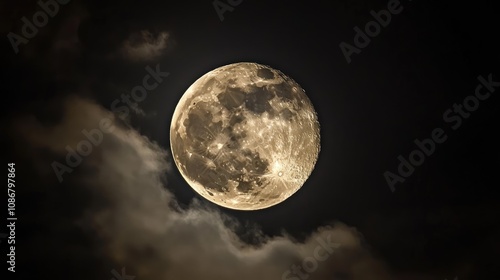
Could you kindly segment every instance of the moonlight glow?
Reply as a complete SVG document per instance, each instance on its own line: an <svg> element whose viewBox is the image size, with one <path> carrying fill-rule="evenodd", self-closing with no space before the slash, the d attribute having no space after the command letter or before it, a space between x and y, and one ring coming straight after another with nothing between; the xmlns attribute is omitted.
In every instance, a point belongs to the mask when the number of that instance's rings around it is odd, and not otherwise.
<svg viewBox="0 0 500 280"><path fill-rule="evenodd" d="M192 188L203 197L217 204L228 208L244 210L255 210L270 207L283 201L299 190L311 173L317 160L320 147L319 124L313 107L302 88L294 81L275 69L254 63L236 63L218 68L205 74L189 87L179 102L173 116L170 132L171 143L174 160L182 175Z"/></svg>

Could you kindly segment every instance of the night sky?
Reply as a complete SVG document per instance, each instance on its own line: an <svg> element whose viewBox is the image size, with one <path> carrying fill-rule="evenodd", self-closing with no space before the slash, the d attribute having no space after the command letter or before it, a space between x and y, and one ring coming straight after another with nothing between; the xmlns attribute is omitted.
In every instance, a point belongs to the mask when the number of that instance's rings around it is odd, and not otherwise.
<svg viewBox="0 0 500 280"><path fill-rule="evenodd" d="M2 70L2 146L5 163L15 163L16 186L15 273L7 271L9 279L120 279L115 274L125 268L129 280L192 279L278 279L383 280L497 279L500 274L500 214L498 184L499 155L498 116L500 84L500 49L498 15L492 3L445 1L289 1L130 1L66 1L32 37L16 45L11 41L23 36L23 16L33 23L33 15L42 8L34 1L1 2L0 6ZM174 109L184 92L195 80L215 68L235 62L257 62L281 71L300 84L314 105L321 128L321 150L314 171L301 189L281 204L259 211L238 211L219 207L197 195L180 175L170 154L169 131ZM54 171L54 162L66 163L67 147L75 148L86 137L81 130L98 129L102 119L112 120L114 129L60 180ZM312 256L319 237L330 235L340 248L306 275L283 274L294 264L300 265L305 257ZM126 106L120 97L142 83L149 68L169 73L135 106ZM360 48L355 27L365 30L365 25L374 20L373 12L396 9L389 22ZM434 138L439 140L408 177L401 174L397 167L419 148L415 142ZM9 250L6 237L0 244L5 271ZM7 191L2 192L2 215L7 215ZM340 46L343 42L353 50L347 57ZM117 105L127 108L127 113L117 114ZM215 3L222 9L231 8L219 15ZM2 226L0 233L10 233Z"/></svg>

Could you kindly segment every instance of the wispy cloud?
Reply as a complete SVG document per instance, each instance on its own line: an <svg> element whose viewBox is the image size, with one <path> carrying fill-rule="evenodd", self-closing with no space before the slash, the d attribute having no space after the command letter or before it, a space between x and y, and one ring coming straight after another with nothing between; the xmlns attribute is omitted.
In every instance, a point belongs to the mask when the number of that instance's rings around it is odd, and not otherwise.
<svg viewBox="0 0 500 280"><path fill-rule="evenodd" d="M121 55L127 60L136 61L150 61L155 59L159 57L163 54L167 47L169 43L170 34L167 32L161 32L157 34L154 34L147 30L143 30L138 32L132 33L129 37L123 44L120 50Z"/></svg>

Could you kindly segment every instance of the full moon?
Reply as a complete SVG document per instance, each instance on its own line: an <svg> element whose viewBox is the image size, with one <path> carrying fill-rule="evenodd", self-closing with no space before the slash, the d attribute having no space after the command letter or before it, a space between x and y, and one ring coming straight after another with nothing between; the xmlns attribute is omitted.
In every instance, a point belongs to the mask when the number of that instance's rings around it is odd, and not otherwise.
<svg viewBox="0 0 500 280"><path fill-rule="evenodd" d="M220 67L207 73L194 82L183 95L175 109L171 123L170 136L172 153L175 163L183 177L196 192L207 200L224 207L240 210L256 210L270 207L284 201L301 188L314 169L320 149L320 130L316 113L311 102L303 90L296 82L279 71L264 65L253 63L236 63Z"/></svg>

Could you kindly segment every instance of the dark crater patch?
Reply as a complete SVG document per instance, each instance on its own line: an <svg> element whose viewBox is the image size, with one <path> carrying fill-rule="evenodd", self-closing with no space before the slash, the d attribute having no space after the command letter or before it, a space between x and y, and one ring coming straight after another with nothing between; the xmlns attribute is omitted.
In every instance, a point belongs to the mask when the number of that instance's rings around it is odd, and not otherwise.
<svg viewBox="0 0 500 280"><path fill-rule="evenodd" d="M211 121L213 116L210 113L206 114L202 114L202 115L194 113L189 113L188 117L184 124L186 127L187 135L192 141L196 141L204 143L208 143L214 140L215 136L222 131L222 123L220 122L215 123L207 122L207 119ZM205 118L202 116L206 116Z"/></svg>
<svg viewBox="0 0 500 280"><path fill-rule="evenodd" d="M245 118L242 113L239 113L239 115L237 111L237 113L233 114L232 115L230 118L229 124L231 127L235 125L236 124L243 122L245 119Z"/></svg>
<svg viewBox="0 0 500 280"><path fill-rule="evenodd" d="M240 140L244 137L241 136L233 133L229 133L230 137L230 138L226 144L225 143L226 148L231 149L239 149L241 146Z"/></svg>
<svg viewBox="0 0 500 280"><path fill-rule="evenodd" d="M250 111L257 114L261 114L266 111L272 114L272 108L268 101L274 98L274 94L270 93L266 88L262 87L257 87L253 86L251 92L246 94L245 103L245 107Z"/></svg>
<svg viewBox="0 0 500 280"><path fill-rule="evenodd" d="M251 192L255 189L263 186L263 184L262 179L258 178L252 181L244 181L238 180L238 182L237 189L241 192L247 193Z"/></svg>
<svg viewBox="0 0 500 280"><path fill-rule="evenodd" d="M292 101L293 99L293 86L287 83L287 82L283 82L279 84L268 85L267 87L270 92L274 94L278 97L285 101Z"/></svg>
<svg viewBox="0 0 500 280"><path fill-rule="evenodd" d="M257 70L257 76L262 78L266 80L273 79L274 77L274 73L270 70L266 68L262 68Z"/></svg>
<svg viewBox="0 0 500 280"><path fill-rule="evenodd" d="M217 97L219 101L223 106L229 110L231 110L240 106L244 103L246 93L244 92L239 88L230 88L228 87L225 92L220 93Z"/></svg>
<svg viewBox="0 0 500 280"><path fill-rule="evenodd" d="M193 113L189 113L188 118L184 122L184 126L186 127L187 137L191 140L199 141L200 142L205 141L209 141L213 140L213 136L210 132L205 123L205 118L211 120L212 118L211 114L206 115L202 114Z"/></svg>
<svg viewBox="0 0 500 280"><path fill-rule="evenodd" d="M268 171L269 163L266 159L262 159L258 153L257 152L246 149L242 151L243 155L245 155L247 159L247 163L245 167L250 174L263 174Z"/></svg>
<svg viewBox="0 0 500 280"><path fill-rule="evenodd" d="M252 191L253 189L252 183L250 182L239 182L237 188L239 191L247 193Z"/></svg>
<svg viewBox="0 0 500 280"><path fill-rule="evenodd" d="M183 141L187 141L186 145L194 148L193 152L199 154L206 154L208 149L207 145L213 141L218 134L223 133L223 129L222 122L213 123L213 117L207 107L209 105L205 102L199 102L196 106L196 108L190 111L187 117L183 123L186 129L187 138Z"/></svg>
<svg viewBox="0 0 500 280"><path fill-rule="evenodd" d="M295 115L293 112L291 112L288 108L284 108L286 109L281 110L279 114L281 118L287 120L287 121L291 121Z"/></svg>

